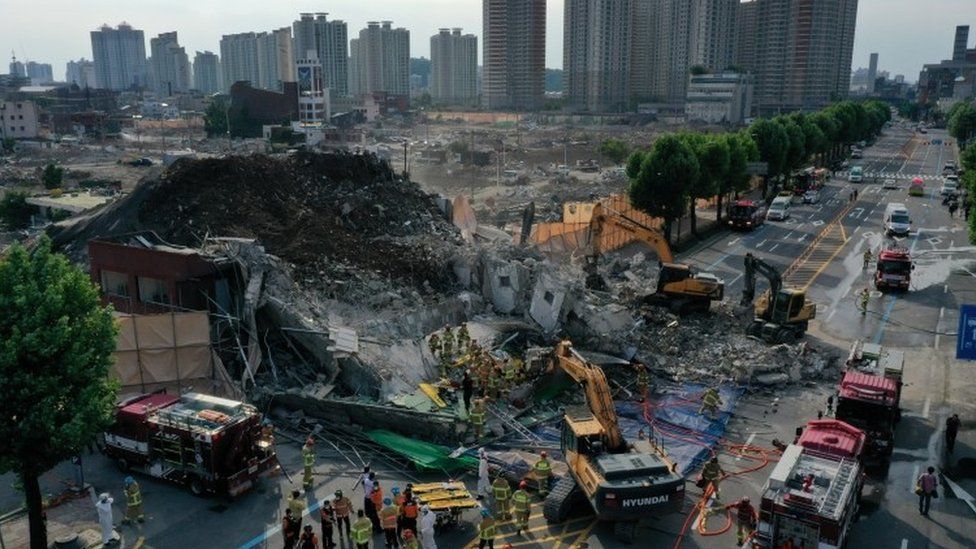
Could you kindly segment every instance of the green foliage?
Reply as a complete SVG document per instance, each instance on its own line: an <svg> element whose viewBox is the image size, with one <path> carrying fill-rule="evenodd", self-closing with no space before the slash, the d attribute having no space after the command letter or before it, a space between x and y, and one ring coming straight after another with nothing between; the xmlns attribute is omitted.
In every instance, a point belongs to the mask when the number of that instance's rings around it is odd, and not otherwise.
<svg viewBox="0 0 976 549"><path fill-rule="evenodd" d="M683 213L688 200L690 190L699 178L699 166L694 151L684 140L674 135L666 135L656 140L650 152L635 152L628 163L628 174L635 170L634 166L639 164L635 177L632 178L629 189L630 202L637 208L653 216L661 217L665 224L665 231L669 236L671 223Z"/></svg>
<svg viewBox="0 0 976 549"><path fill-rule="evenodd" d="M784 172L787 173L794 171L804 164L808 155L805 147L806 137L801 127L792 119L788 117L777 117L774 121L782 126L786 132L788 139L788 143L785 161Z"/></svg>
<svg viewBox="0 0 976 549"><path fill-rule="evenodd" d="M956 104L950 112L948 123L949 134L962 142L973 138L976 134L976 109L971 104L961 102Z"/></svg>
<svg viewBox="0 0 976 549"><path fill-rule="evenodd" d="M455 154L459 155L463 155L468 152L469 148L468 142L464 140L460 140L450 143L448 146L449 151Z"/></svg>
<svg viewBox="0 0 976 549"><path fill-rule="evenodd" d="M751 175L747 173L747 163L759 160L759 151L757 145L749 133L745 131L726 135L725 137L729 151L729 168L727 178L720 183L720 191L723 193L744 191L748 189Z"/></svg>
<svg viewBox="0 0 976 549"><path fill-rule="evenodd" d="M54 164L48 164L43 171L42 178L43 184L46 189L53 189L60 188L63 181L64 169Z"/></svg>
<svg viewBox="0 0 976 549"><path fill-rule="evenodd" d="M205 131L208 137L226 136L227 132L228 110L228 102L224 96L214 96L204 112L204 125Z"/></svg>
<svg viewBox="0 0 976 549"><path fill-rule="evenodd" d="M100 305L98 292L86 273L71 265L64 256L52 252L50 239L42 237L34 250L29 252L16 243L0 263L0 342L0 441L0 473L17 472L24 481L31 527L31 547L46 547L41 511L41 500L37 479L39 475L79 452L111 423L119 385L108 378L108 374L116 339L116 327L110 310Z"/></svg>
<svg viewBox="0 0 976 549"><path fill-rule="evenodd" d="M601 142L598 148L598 153L604 156L616 164L619 164L629 157L630 151L629 145L623 140L608 138Z"/></svg>
<svg viewBox="0 0 976 549"><path fill-rule="evenodd" d="M767 119L759 119L750 126L750 134L758 147L759 157L762 161L769 164L769 175L778 175L786 172L788 150L790 142L786 130L782 125Z"/></svg>
<svg viewBox="0 0 976 549"><path fill-rule="evenodd" d="M0 141L0 155L13 153L16 145L16 141L12 138L5 138Z"/></svg>
<svg viewBox="0 0 976 549"><path fill-rule="evenodd" d="M36 212L36 208L26 202L27 196L27 192L9 191L0 200L0 223L9 229L22 229L28 227L30 223L31 215Z"/></svg>
<svg viewBox="0 0 976 549"><path fill-rule="evenodd" d="M962 167L964 167L966 172L976 172L976 143L974 143L965 148L960 155L960 162Z"/></svg>
<svg viewBox="0 0 976 549"><path fill-rule="evenodd" d="M709 69L705 66L701 65L695 65L689 68L689 73L692 75L702 75L710 73Z"/></svg>

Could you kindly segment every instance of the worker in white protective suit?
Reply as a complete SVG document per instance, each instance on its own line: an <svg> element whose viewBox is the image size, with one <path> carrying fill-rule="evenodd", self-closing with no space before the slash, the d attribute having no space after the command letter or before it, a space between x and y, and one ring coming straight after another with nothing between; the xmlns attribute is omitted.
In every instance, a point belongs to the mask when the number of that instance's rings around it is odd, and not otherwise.
<svg viewBox="0 0 976 549"><path fill-rule="evenodd" d="M429 506L425 504L421 509L421 515L419 525L420 536L423 549L438 549L434 538L434 531L436 520L436 514L430 510Z"/></svg>
<svg viewBox="0 0 976 549"><path fill-rule="evenodd" d="M491 480L489 477L489 465L487 455L484 448L479 448L479 455L478 482L477 492L478 490L478 499L487 498L491 492Z"/></svg>
<svg viewBox="0 0 976 549"><path fill-rule="evenodd" d="M103 545L110 545L115 543L112 505L114 501L107 492L96 496L94 488L89 487L89 492L97 511L100 526L102 542Z"/></svg>

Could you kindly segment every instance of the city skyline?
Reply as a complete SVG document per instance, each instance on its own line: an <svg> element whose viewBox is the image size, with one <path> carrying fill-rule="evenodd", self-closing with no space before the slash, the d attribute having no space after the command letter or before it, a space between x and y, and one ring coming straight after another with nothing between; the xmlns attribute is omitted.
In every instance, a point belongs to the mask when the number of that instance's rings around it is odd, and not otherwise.
<svg viewBox="0 0 976 549"><path fill-rule="evenodd" d="M221 35L266 30L290 25L300 12L321 12L327 7L313 2L293 2L271 5L253 0L197 2L174 0L164 5L134 7L119 0L103 0L82 4L60 0L33 2L13 0L0 22L0 50L8 63L11 50L19 60L52 63L56 79L64 78L67 61L92 56L89 32L105 24L115 26L124 21L145 32L149 51L148 38L176 30L186 51L218 51ZM866 67L871 52L880 53L879 68L893 74L904 74L907 80L915 81L923 64L950 58L955 25L976 23L962 17L972 0L933 0L924 4L911 0L860 0L859 5L852 68ZM463 27L469 29L481 40L481 0L422 0L409 6L395 0L379 0L369 3L335 0L328 4L330 19L342 19L353 29L364 28L368 21L394 20L411 32L410 48L413 57L430 57L429 38L441 28ZM547 0L546 67L563 68L563 18L564 0ZM904 38L922 35L942 37L921 42ZM45 25L37 25L36 17L44 12Z"/></svg>

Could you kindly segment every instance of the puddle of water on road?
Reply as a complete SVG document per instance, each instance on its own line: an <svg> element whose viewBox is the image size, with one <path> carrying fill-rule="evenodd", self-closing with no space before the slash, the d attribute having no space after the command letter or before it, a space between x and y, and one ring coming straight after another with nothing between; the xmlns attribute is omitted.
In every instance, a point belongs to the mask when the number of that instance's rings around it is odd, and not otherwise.
<svg viewBox="0 0 976 549"><path fill-rule="evenodd" d="M956 259L950 260L946 258L929 257L921 256L915 262L916 269L912 272L911 291L919 291L935 285L945 283L951 274L958 272L964 273L969 272L976 272L976 260L968 259Z"/></svg>

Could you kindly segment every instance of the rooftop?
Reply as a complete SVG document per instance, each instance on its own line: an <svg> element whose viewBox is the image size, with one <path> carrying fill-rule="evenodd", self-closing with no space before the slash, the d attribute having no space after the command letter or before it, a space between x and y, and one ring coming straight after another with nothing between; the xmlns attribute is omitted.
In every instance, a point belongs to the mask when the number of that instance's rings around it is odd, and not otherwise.
<svg viewBox="0 0 976 549"><path fill-rule="evenodd" d="M844 504L847 500L851 491L855 489L860 472L856 461L844 459L831 459L817 456L796 445L789 445L768 479L762 498L770 500L775 504L805 513L812 513L838 521L845 511Z"/></svg>

